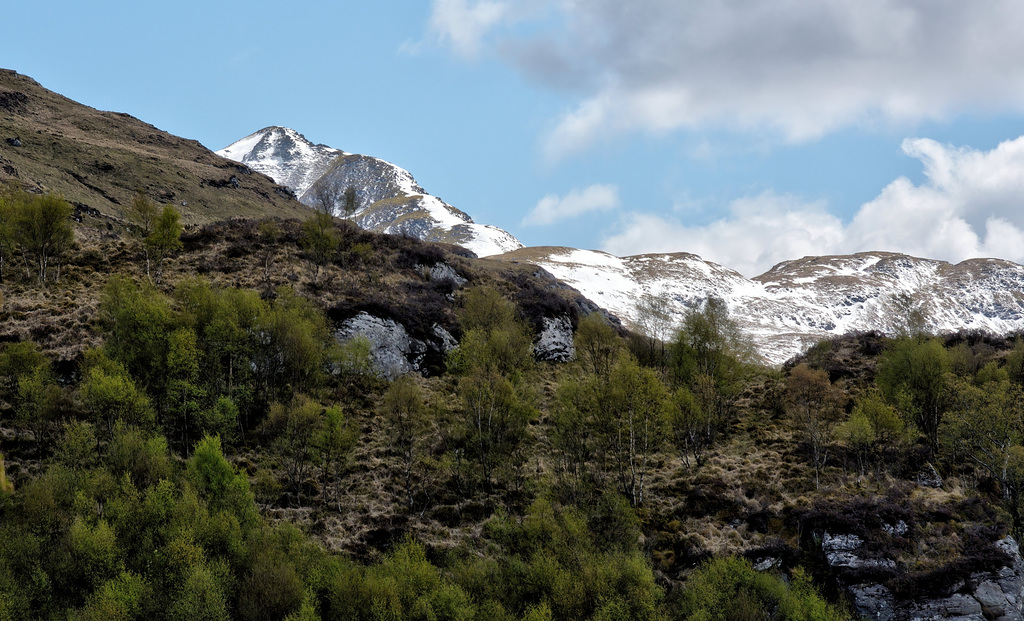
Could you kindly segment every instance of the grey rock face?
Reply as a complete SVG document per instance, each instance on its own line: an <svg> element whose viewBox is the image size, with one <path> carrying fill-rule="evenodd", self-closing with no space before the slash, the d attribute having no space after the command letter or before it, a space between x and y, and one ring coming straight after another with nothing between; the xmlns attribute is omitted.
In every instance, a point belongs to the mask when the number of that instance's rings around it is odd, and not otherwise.
<svg viewBox="0 0 1024 621"><path fill-rule="evenodd" d="M870 583L845 584L858 614L865 618L880 621L987 621L1018 621L1024 618L1024 561L1013 538L1007 537L994 544L1013 559L1012 565L990 572L972 573L970 580L963 582L949 596L908 602L899 602L884 584ZM855 570L886 568L893 569L897 566L892 559L867 559L858 554L864 543L860 537L850 534L833 535L825 532L822 541L822 548L832 568ZM901 521L884 529L891 534L907 531L907 526Z"/></svg>
<svg viewBox="0 0 1024 621"><path fill-rule="evenodd" d="M358 335L366 337L371 343L371 355L375 371L382 377L392 380L404 374L419 370L427 351L427 346L424 342L409 336L404 326L396 322L378 318L363 312L350 319L345 321L337 331L334 337L341 343Z"/></svg>
<svg viewBox="0 0 1024 621"><path fill-rule="evenodd" d="M542 331L534 345L534 357L539 361L567 362L573 359L575 355L572 326L569 317L564 315L557 318L544 318Z"/></svg>
<svg viewBox="0 0 1024 621"><path fill-rule="evenodd" d="M467 280L458 274L456 270L450 265L446 263L438 263L429 269L429 279L433 282L440 282L449 281L453 283L456 288L460 288L466 284Z"/></svg>

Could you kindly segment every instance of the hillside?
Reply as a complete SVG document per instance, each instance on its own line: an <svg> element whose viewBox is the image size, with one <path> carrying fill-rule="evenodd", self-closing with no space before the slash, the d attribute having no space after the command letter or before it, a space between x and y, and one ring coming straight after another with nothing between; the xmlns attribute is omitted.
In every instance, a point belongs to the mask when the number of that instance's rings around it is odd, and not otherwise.
<svg viewBox="0 0 1024 621"><path fill-rule="evenodd" d="M173 136L127 114L95 110L47 90L32 79L10 70L0 70L0 181L13 180L26 189L60 194L83 210L96 210L105 216L120 217L134 194L140 189L157 201L174 204L182 213L185 223L201 224L235 216L258 217L273 215L280 217L302 217L308 210L296 201L288 189L249 169L219 157L196 141Z"/></svg>

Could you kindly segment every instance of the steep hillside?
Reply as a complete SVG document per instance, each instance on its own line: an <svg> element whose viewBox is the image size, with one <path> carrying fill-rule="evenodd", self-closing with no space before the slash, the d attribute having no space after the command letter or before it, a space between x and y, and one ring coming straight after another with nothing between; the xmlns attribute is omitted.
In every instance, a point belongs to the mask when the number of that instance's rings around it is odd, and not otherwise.
<svg viewBox="0 0 1024 621"><path fill-rule="evenodd" d="M876 330L890 333L919 328L932 332L979 330L1003 335L1024 329L1024 266L996 259L973 259L954 265L945 262L882 252L859 253L851 256L812 257L781 263L765 274L752 279L688 253L645 255L621 258L604 253L564 248L526 248L494 258L537 264L631 325L643 325L644 300L659 300L670 324L677 325L686 311L711 296L722 298L761 356L769 363L781 364L823 338L852 332Z"/></svg>
<svg viewBox="0 0 1024 621"><path fill-rule="evenodd" d="M75 204L94 209L105 215L119 217L138 189L158 201L174 204L182 213L185 222L200 224L235 216L258 217L267 216L302 217L307 211L286 188L245 166L222 159L196 141L173 136L126 114L99 111L49 91L29 77L7 70L0 70L0 181L13 180L26 189L58 193Z"/></svg>
<svg viewBox="0 0 1024 621"><path fill-rule="evenodd" d="M302 202L312 206L315 201L311 188L317 181L355 190L357 207L353 219L362 228L384 233L406 235L419 239L460 245L480 256L495 255L522 247L522 243L509 233L496 227L474 223L470 216L426 192L408 171L378 158L348 153L322 145L315 145L293 130L279 127L268 127L222 149L216 153L264 173L292 189Z"/></svg>

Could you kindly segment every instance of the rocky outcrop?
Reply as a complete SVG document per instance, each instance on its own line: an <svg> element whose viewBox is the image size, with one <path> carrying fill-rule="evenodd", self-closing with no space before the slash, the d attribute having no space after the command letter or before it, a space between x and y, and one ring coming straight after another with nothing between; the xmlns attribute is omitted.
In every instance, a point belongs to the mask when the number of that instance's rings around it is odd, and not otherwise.
<svg viewBox="0 0 1024 621"><path fill-rule="evenodd" d="M369 341L372 370L381 377L391 380L408 373L417 372L427 374L434 372L431 365L441 364L446 354L458 346L458 342L452 334L439 324L434 324L429 333L421 338L416 338L410 335L404 325L391 319L381 319L363 311L355 316L342 322L335 331L335 338L340 344L357 337L364 337Z"/></svg>
<svg viewBox="0 0 1024 621"><path fill-rule="evenodd" d="M381 377L392 380L402 375L419 370L428 350L426 343L410 336L403 325L392 320L375 317L363 311L354 317L343 322L334 336L341 343L358 336L365 337L370 342L371 348L370 353L373 368Z"/></svg>
<svg viewBox="0 0 1024 621"><path fill-rule="evenodd" d="M543 318L543 328L534 345L534 358L539 361L562 362L567 362L575 358L575 351L572 326L569 316L563 316L556 318Z"/></svg>
<svg viewBox="0 0 1024 621"><path fill-rule="evenodd" d="M974 621L1020 621L1024 607L1024 563L1015 540L1010 536L995 542L995 546L1012 560L1007 566L983 572L974 572L953 584L945 593L935 597L909 600L898 598L886 584L865 577L884 575L897 570L897 560L886 558L871 558L863 539L855 534L831 534L827 532L822 536L822 549L830 566L836 571L841 585L845 587L858 614L864 618L880 621L928 621L937 620ZM885 525L890 536L904 536L907 532L907 524L900 522Z"/></svg>

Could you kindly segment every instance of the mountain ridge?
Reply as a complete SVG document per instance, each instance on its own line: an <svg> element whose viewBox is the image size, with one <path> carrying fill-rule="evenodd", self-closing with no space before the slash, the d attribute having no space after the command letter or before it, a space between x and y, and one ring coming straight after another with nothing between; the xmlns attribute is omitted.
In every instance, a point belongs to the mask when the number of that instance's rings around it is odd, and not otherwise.
<svg viewBox="0 0 1024 621"><path fill-rule="evenodd" d="M795 259L776 265L766 273L749 279L730 269L688 253L654 254L619 257L601 252L558 247L542 247L510 252L493 259L534 263L639 330L645 324L643 300L662 300L670 329L677 327L684 314L710 297L721 297L745 333L752 339L767 363L780 365L822 339L851 332L876 330L891 334L912 329L910 313L917 313L926 331L981 330L1003 335L1024 330L1024 266L1001 259L969 259L956 264L883 251Z"/></svg>

